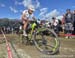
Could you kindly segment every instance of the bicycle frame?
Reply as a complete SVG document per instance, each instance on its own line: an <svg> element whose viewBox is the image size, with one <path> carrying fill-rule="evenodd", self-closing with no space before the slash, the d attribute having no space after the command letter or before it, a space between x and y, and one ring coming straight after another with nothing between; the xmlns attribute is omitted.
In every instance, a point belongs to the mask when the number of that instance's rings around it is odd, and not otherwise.
<svg viewBox="0 0 75 58"><path fill-rule="evenodd" d="M34 22L34 23L31 24L31 30L30 35L32 39L33 30L34 31L36 26L38 25ZM48 28L38 28L37 33L38 33L47 29Z"/></svg>
<svg viewBox="0 0 75 58"><path fill-rule="evenodd" d="M32 34L34 30L37 25L36 23L32 23L31 26L31 30L30 35L32 38Z"/></svg>
<svg viewBox="0 0 75 58"><path fill-rule="evenodd" d="M31 34L30 34L31 36L34 30L37 25L38 24L34 23L32 24L31 25ZM47 30L47 28L38 28L37 33L38 31L38 33L42 31Z"/></svg>

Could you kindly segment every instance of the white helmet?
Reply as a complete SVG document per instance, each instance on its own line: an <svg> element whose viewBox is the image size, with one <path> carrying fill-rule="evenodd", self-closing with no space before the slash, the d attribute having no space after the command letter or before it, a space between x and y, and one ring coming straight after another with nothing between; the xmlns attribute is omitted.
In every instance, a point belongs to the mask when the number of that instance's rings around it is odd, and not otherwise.
<svg viewBox="0 0 75 58"><path fill-rule="evenodd" d="M35 9L33 5L31 5L27 8L33 11L35 11Z"/></svg>

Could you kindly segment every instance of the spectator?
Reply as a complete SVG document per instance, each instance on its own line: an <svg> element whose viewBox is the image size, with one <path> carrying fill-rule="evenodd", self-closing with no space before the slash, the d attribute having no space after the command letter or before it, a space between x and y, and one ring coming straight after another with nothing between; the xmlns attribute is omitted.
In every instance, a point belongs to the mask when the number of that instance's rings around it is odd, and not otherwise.
<svg viewBox="0 0 75 58"><path fill-rule="evenodd" d="M57 34L59 34L58 26L59 22L55 17L52 17L52 21L53 19L52 24L53 26L52 27Z"/></svg>
<svg viewBox="0 0 75 58"><path fill-rule="evenodd" d="M45 23L45 27L49 27L49 22L47 20Z"/></svg>
<svg viewBox="0 0 75 58"><path fill-rule="evenodd" d="M67 9L66 11L65 18L65 30L66 32L64 33L68 34L72 34L73 21L72 15L73 16L70 10L71 9ZM68 38L68 36L65 37Z"/></svg>
<svg viewBox="0 0 75 58"><path fill-rule="evenodd" d="M10 27L5 27L5 30L6 34L9 34L11 30Z"/></svg>
<svg viewBox="0 0 75 58"><path fill-rule="evenodd" d="M61 22L62 22L62 26L65 22L65 16L64 14Z"/></svg>
<svg viewBox="0 0 75 58"><path fill-rule="evenodd" d="M65 15L63 15L63 17L61 21L62 25L62 31L64 32L65 27L64 29L65 19Z"/></svg>
<svg viewBox="0 0 75 58"><path fill-rule="evenodd" d="M54 16L52 19L53 21L52 22L53 26L57 26L58 25L58 21Z"/></svg>
<svg viewBox="0 0 75 58"><path fill-rule="evenodd" d="M74 9L73 16L73 25L74 29L73 34L75 34L75 11Z"/></svg>
<svg viewBox="0 0 75 58"><path fill-rule="evenodd" d="M61 27L62 23L60 19L58 19L58 28L59 32L62 31L62 25Z"/></svg>

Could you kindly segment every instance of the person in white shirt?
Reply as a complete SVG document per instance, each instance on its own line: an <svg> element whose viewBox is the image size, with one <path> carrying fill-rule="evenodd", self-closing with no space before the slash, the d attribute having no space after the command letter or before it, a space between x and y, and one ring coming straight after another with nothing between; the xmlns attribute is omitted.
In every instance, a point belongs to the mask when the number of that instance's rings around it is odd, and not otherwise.
<svg viewBox="0 0 75 58"><path fill-rule="evenodd" d="M29 10L24 10L22 13L22 14L21 18L24 25L23 26L23 35L26 36L27 36L26 29L27 25L29 22L29 21L33 20L34 16L33 15L34 10L35 12L35 8L32 6L31 6L27 9Z"/></svg>
<svg viewBox="0 0 75 58"><path fill-rule="evenodd" d="M54 16L52 19L53 20L52 24L55 26L57 26L59 22L58 21Z"/></svg>
<svg viewBox="0 0 75 58"><path fill-rule="evenodd" d="M59 21L54 17L52 17L52 27L57 34L59 34L59 30L58 27Z"/></svg>

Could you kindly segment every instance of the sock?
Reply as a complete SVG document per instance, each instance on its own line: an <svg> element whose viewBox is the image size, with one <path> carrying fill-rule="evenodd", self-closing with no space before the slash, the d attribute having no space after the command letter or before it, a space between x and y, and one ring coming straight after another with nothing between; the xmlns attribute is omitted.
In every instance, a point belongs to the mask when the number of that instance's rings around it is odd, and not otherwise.
<svg viewBox="0 0 75 58"><path fill-rule="evenodd" d="M23 34L26 34L26 32L27 31L23 30Z"/></svg>

